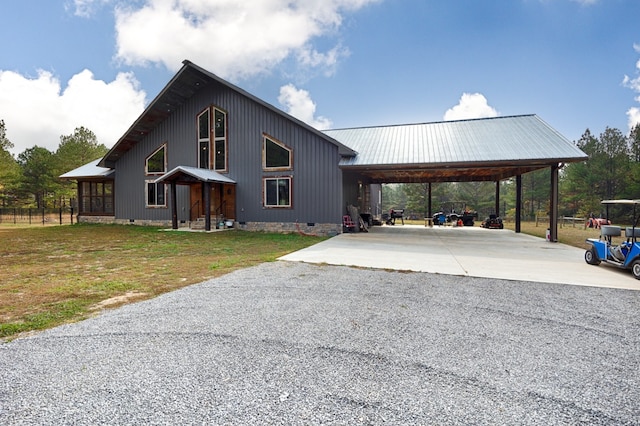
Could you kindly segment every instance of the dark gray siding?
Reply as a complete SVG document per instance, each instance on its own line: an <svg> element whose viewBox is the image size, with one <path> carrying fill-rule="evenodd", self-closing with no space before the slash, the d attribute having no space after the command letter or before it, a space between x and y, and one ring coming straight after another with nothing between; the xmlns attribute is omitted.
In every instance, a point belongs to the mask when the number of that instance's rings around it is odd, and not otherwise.
<svg viewBox="0 0 640 426"><path fill-rule="evenodd" d="M344 207L342 203L342 174L338 166L340 158L337 147L300 125L258 104L223 85L212 82L195 95L159 125L117 162L116 199L116 219L171 220L170 208L145 208L145 181L144 168L145 158L163 144L167 144L168 170L180 165L197 166L196 116L206 107L213 105L226 111L228 122L228 176L237 182L236 195L236 221L263 222L340 223ZM262 170L262 149L263 133L267 133L293 149L293 171L267 172ZM292 209L264 208L262 190L263 178L272 176L292 176ZM188 220L189 200L188 187L178 186L178 220Z"/></svg>

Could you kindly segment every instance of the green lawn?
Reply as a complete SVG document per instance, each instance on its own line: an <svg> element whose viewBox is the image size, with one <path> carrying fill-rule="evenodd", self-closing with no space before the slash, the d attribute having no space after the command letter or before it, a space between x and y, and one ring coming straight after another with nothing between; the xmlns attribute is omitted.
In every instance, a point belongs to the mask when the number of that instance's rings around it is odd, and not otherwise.
<svg viewBox="0 0 640 426"><path fill-rule="evenodd" d="M145 299L242 268L274 260L283 255L319 242L322 238L291 234L275 234L230 230L212 233L165 231L157 228L134 226L76 224L71 226L39 227L0 226L0 337L11 337L23 332L42 329L85 318L102 309Z"/></svg>

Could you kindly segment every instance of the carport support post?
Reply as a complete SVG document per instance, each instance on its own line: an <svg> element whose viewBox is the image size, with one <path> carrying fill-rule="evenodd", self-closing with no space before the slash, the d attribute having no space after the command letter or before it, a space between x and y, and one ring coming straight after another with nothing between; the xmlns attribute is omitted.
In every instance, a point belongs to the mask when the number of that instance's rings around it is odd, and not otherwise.
<svg viewBox="0 0 640 426"><path fill-rule="evenodd" d="M205 231L211 231L211 182L203 182L204 190L205 212Z"/></svg>
<svg viewBox="0 0 640 426"><path fill-rule="evenodd" d="M430 218L432 218L432 184L430 181L428 184L428 213L427 217Z"/></svg>
<svg viewBox="0 0 640 426"><path fill-rule="evenodd" d="M558 164L551 165L551 179L550 186L551 184L550 203L549 225L550 233L550 242L558 242L558 204L559 170Z"/></svg>
<svg viewBox="0 0 640 426"><path fill-rule="evenodd" d="M495 213L497 217L500 217L500 181L498 181L500 180L496 181L495 198Z"/></svg>
<svg viewBox="0 0 640 426"><path fill-rule="evenodd" d="M520 234L521 230L521 220L522 198L522 177L519 173L516 177L516 197L515 220L515 232Z"/></svg>
<svg viewBox="0 0 640 426"><path fill-rule="evenodd" d="M177 211L176 188L176 183L175 181L171 181L170 186L171 205L172 217L172 229L177 230L178 228Z"/></svg>

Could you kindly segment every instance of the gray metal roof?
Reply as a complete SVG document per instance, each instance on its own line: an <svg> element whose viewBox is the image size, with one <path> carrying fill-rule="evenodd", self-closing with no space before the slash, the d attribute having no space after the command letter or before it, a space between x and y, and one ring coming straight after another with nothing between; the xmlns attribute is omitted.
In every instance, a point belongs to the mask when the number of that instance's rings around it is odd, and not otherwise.
<svg viewBox="0 0 640 426"><path fill-rule="evenodd" d="M560 163L583 161L588 158L586 154L536 115L523 115L493 118L388 126L330 130L325 133L357 152L356 157L343 157L339 165L344 169L378 170L369 174L374 180L387 182L418 181L497 180ZM413 171L403 175L400 170ZM395 176L382 177L394 172Z"/></svg>
<svg viewBox="0 0 640 426"><path fill-rule="evenodd" d="M230 178L212 170L187 166L178 166L157 179L154 182L169 182L174 181L178 183L190 183L198 181L203 182L226 183L235 184L236 182Z"/></svg>
<svg viewBox="0 0 640 426"><path fill-rule="evenodd" d="M63 179L93 178L103 178L110 177L115 171L112 169L98 166L98 164L102 159L98 159L93 161L68 172L58 176Z"/></svg>

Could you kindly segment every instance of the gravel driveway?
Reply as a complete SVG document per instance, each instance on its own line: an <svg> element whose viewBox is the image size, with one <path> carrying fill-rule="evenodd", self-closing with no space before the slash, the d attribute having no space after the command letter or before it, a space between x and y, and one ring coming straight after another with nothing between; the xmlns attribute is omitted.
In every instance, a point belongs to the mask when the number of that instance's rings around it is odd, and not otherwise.
<svg viewBox="0 0 640 426"><path fill-rule="evenodd" d="M405 273L278 261L246 269L146 301L107 311L96 317L0 345L0 425L123 424L348 424L538 424L640 424L640 292L635 291L419 273Z"/></svg>

